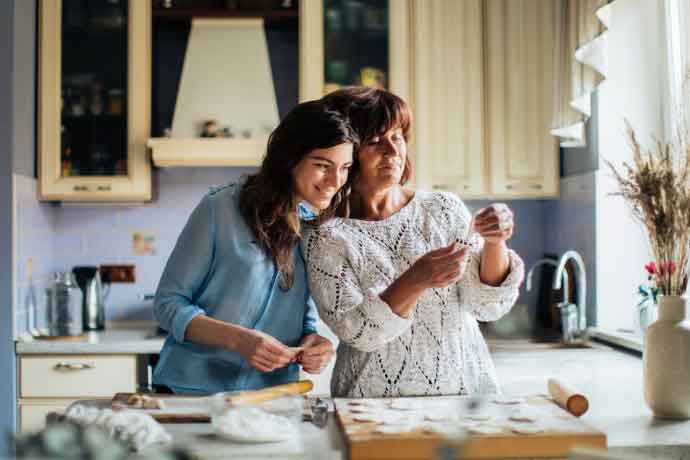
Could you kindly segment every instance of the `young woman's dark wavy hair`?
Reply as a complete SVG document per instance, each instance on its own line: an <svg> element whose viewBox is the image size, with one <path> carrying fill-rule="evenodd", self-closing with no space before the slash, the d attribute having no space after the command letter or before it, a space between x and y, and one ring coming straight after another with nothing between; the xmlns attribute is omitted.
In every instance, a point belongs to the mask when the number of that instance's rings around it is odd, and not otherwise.
<svg viewBox="0 0 690 460"><path fill-rule="evenodd" d="M293 251L300 238L300 222L296 209L298 204L295 200L293 171L300 161L314 149L328 148L344 143L358 144L357 137L344 116L339 112L331 109L320 100L300 103L288 113L269 137L266 155L258 172L247 177L240 192L239 204L242 215L253 232L259 245L274 262L281 275L281 287L285 290L290 290L294 277ZM334 216L338 207L347 200L351 184L350 174L347 182L335 195L329 207L320 212L318 221L324 221Z"/></svg>
<svg viewBox="0 0 690 460"><path fill-rule="evenodd" d="M323 97L323 101L347 117L353 129L363 145L373 137L382 135L394 128L401 128L405 142L409 143L411 131L412 114L408 104L403 99L392 93L381 89L359 86L341 88ZM407 155L404 169L400 182L402 186L411 178L413 171L410 155ZM358 153L355 149L355 158Z"/></svg>

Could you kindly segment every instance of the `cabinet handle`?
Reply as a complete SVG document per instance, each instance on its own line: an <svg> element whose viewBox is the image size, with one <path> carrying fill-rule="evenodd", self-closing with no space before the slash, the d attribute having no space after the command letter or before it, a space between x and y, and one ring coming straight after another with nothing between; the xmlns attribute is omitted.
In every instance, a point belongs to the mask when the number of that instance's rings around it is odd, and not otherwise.
<svg viewBox="0 0 690 460"><path fill-rule="evenodd" d="M79 192L88 191L90 190L88 186L86 185L75 185L74 187L73 185L73 190Z"/></svg>
<svg viewBox="0 0 690 460"><path fill-rule="evenodd" d="M97 189L99 191L111 191L111 186L109 185L100 185L102 186L98 186Z"/></svg>
<svg viewBox="0 0 690 460"><path fill-rule="evenodd" d="M451 188L450 186L446 185L434 185L431 187L435 190L447 190Z"/></svg>
<svg viewBox="0 0 690 460"><path fill-rule="evenodd" d="M450 185L442 184L436 184L438 185L434 185L431 187L435 190L452 190L455 188L460 188L464 190L469 190L470 186L466 184L459 185L455 187Z"/></svg>
<svg viewBox="0 0 690 460"><path fill-rule="evenodd" d="M88 363L77 363L59 362L54 365L54 369L57 371L72 371L77 370L94 369L96 364Z"/></svg>
<svg viewBox="0 0 690 460"><path fill-rule="evenodd" d="M542 189L542 185L540 184L532 184L528 186L530 187L528 188L536 190L540 190Z"/></svg>
<svg viewBox="0 0 690 460"><path fill-rule="evenodd" d="M506 189L511 190L516 190L520 188L520 185L518 184L508 184L507 186L506 184Z"/></svg>

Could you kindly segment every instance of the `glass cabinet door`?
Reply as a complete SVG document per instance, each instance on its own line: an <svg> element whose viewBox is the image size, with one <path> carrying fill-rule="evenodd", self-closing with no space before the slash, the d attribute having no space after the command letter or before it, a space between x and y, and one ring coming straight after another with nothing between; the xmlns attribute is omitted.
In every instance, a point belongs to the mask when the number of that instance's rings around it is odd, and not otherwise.
<svg viewBox="0 0 690 460"><path fill-rule="evenodd" d="M389 47L388 0L324 0L324 93L332 92L342 86L359 85L376 87L383 89L388 89Z"/></svg>
<svg viewBox="0 0 690 460"><path fill-rule="evenodd" d="M39 46L39 181L41 198L45 200L80 201L145 201L151 198L151 176L146 144L150 129L150 51L151 5L149 0L42 0L40 9Z"/></svg>
<svg viewBox="0 0 690 460"><path fill-rule="evenodd" d="M61 176L127 176L127 121L126 117L127 73L127 52L128 0L62 0L61 83Z"/></svg>
<svg viewBox="0 0 690 460"><path fill-rule="evenodd" d="M411 0L300 0L300 101L316 99L343 86L358 85L377 87L391 91L406 99L409 95L410 61Z"/></svg>

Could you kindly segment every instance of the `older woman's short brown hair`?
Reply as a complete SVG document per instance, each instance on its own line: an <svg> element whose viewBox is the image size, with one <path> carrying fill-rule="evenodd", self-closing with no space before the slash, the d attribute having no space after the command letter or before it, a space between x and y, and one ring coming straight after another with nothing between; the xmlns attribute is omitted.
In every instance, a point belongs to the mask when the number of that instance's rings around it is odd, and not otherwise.
<svg viewBox="0 0 690 460"><path fill-rule="evenodd" d="M376 136L382 135L392 129L401 128L405 141L409 142L411 129L412 115L409 106L403 99L388 91L366 87L346 87L324 96L323 101L328 105L346 116L360 140L360 146L365 145L368 140ZM401 179L401 184L405 184L411 177L413 171L409 156L407 154L405 167Z"/></svg>

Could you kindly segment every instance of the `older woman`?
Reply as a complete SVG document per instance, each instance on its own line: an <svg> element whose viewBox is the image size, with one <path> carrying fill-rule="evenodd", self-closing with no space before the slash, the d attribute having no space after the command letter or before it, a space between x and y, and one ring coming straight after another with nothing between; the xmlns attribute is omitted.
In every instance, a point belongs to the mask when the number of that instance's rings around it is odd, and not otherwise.
<svg viewBox="0 0 690 460"><path fill-rule="evenodd" d="M451 193L413 191L403 187L412 172L407 149L411 117L407 103L391 93L367 88L347 88L326 96L326 102L348 116L362 143L356 154L359 166L351 197L349 218L337 218L309 230L302 241L308 263L310 287L321 317L340 338L332 384L332 395L343 397L373 397L495 393L500 391L493 363L476 321L495 321L510 309L517 297L524 270L522 260L506 246L514 227L511 211L503 204L495 204L480 211L473 218L461 200Z"/></svg>

